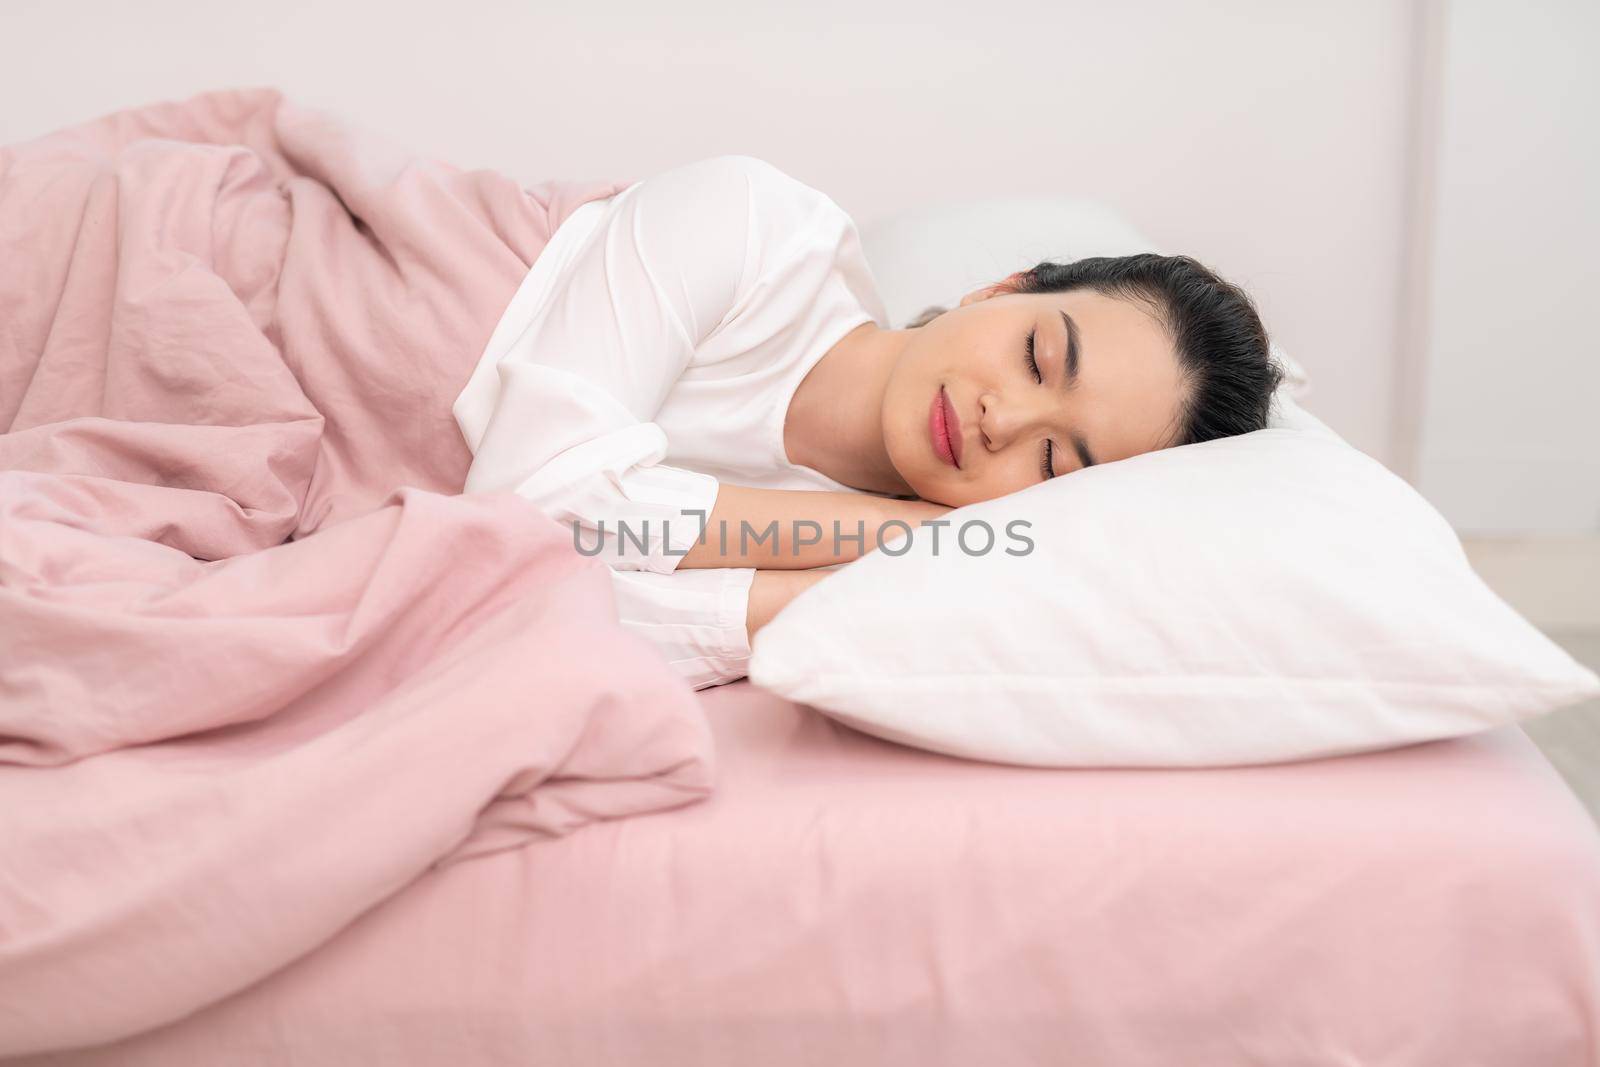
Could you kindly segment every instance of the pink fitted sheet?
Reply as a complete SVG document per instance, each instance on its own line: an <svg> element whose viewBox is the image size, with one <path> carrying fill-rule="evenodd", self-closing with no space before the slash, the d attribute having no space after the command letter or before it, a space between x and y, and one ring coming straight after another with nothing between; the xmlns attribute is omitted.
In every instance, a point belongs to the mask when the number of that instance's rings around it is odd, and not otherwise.
<svg viewBox="0 0 1600 1067"><path fill-rule="evenodd" d="M1408 1065L1563 1067L1600 1063L1600 835L1556 773L1518 729L1381 753L1279 766L1206 770L1047 770L972 763L893 746L740 683L700 694L718 743L718 788L709 800L673 811L621 819L432 872L266 982L164 1029L49 1063L139 1065L294 1063L297 1067L424 1064L873 1065Z"/></svg>

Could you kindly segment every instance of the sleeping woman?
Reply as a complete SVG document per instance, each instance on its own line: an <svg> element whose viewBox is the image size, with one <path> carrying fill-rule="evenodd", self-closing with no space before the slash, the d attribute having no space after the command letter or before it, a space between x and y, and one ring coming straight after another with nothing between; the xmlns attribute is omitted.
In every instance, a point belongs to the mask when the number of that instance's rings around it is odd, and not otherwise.
<svg viewBox="0 0 1600 1067"><path fill-rule="evenodd" d="M463 491L513 490L573 527L576 545L610 565L621 622L651 641L697 689L743 677L754 633L800 590L877 545L886 522L911 525L1096 464L1263 428L1279 376L1262 323L1246 294L1188 258L1149 254L1036 265L964 296L954 310L932 308L906 329L891 329L851 218L829 198L757 158L724 155L671 169L578 209L557 230L518 289L453 410L474 457Z"/></svg>

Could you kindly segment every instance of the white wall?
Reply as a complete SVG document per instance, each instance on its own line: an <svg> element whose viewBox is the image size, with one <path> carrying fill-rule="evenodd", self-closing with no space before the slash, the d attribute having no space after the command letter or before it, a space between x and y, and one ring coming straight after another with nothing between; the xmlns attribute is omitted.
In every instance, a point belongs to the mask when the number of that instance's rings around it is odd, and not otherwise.
<svg viewBox="0 0 1600 1067"><path fill-rule="evenodd" d="M831 195L863 224L898 207L973 196L1064 193L1107 201L1164 247L1196 254L1256 293L1275 336L1311 370L1315 391L1306 402L1354 443L1387 461L1396 348L1411 20L1409 5L1381 0L1322 5L1236 0L1128 3L1046 0L999 5L825 0L781 7L727 2L492 3L337 0L236 5L207 0L142 0L138 3L8 0L0 8L0 143L122 107L223 86L274 84L306 102L338 108L437 157L534 178L640 176L700 156L732 151L762 156Z"/></svg>
<svg viewBox="0 0 1600 1067"><path fill-rule="evenodd" d="M1418 485L1460 530L1471 532L1600 533L1600 256L1600 5L1590 0L1550 0L1512 5L1492 0L1453 0L1445 10L1442 110L1439 126Z"/></svg>

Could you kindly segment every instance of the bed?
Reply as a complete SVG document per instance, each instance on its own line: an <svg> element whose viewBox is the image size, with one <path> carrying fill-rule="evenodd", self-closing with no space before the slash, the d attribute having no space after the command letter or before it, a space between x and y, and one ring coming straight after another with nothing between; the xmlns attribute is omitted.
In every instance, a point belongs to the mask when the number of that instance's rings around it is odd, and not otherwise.
<svg viewBox="0 0 1600 1067"><path fill-rule="evenodd" d="M882 742L740 682L699 693L720 755L717 787L710 799L677 810L600 823L571 836L477 858L429 874L266 982L170 1026L100 1049L18 1062L133 1067L195 1064L396 1065L452 1064L937 1065L1497 1065L1569 1067L1600 1062L1600 835L1569 790L1520 729L1312 763L1204 770L1044 770L962 761Z"/></svg>
<svg viewBox="0 0 1600 1067"><path fill-rule="evenodd" d="M564 530L511 494L459 494L469 455L448 414L489 329L560 218L623 183L518 183L398 155L264 89L124 111L0 153L18 192L0 201L9 239L31 255L1 262L0 305L19 310L0 335L0 395L19 398L0 442L0 634L0 679L0 1053L9 1065L740 1065L1487 1065L1563 1067L1600 1063L1600 834L1552 768L1517 728L1339 760L1212 770L1044 770L960 760L880 741L742 682L695 694L613 618L603 566L571 554ZM917 247L888 231L866 239L896 322L987 269L974 258L916 277ZM1075 207L1060 217L1084 253L1135 238L1112 226L1091 239ZM906 232L950 251L961 237L920 218ZM993 250L994 219L961 218L973 245ZM1046 217L1037 203L1011 213L1019 234Z"/></svg>

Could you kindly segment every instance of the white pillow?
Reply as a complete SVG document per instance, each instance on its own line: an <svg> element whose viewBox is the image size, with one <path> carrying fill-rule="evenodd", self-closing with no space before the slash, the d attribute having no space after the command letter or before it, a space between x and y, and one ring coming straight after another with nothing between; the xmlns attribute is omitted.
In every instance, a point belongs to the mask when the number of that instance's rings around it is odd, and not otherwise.
<svg viewBox="0 0 1600 1067"><path fill-rule="evenodd" d="M1466 734L1548 711L1600 692L1600 681L1501 601L1473 572L1450 525L1413 489L1281 395L1273 429L1160 451L1079 471L1010 496L952 511L935 553L930 528L921 528L841 569L801 594L756 635L748 673L754 683L872 734L949 754L1013 763L1054 766L1196 766L1279 761L1344 753ZM995 550L970 556L953 543L957 528L980 521L996 532ZM1028 521L1032 553L1006 532L1012 520ZM972 526L967 547L981 548L982 526Z"/></svg>

